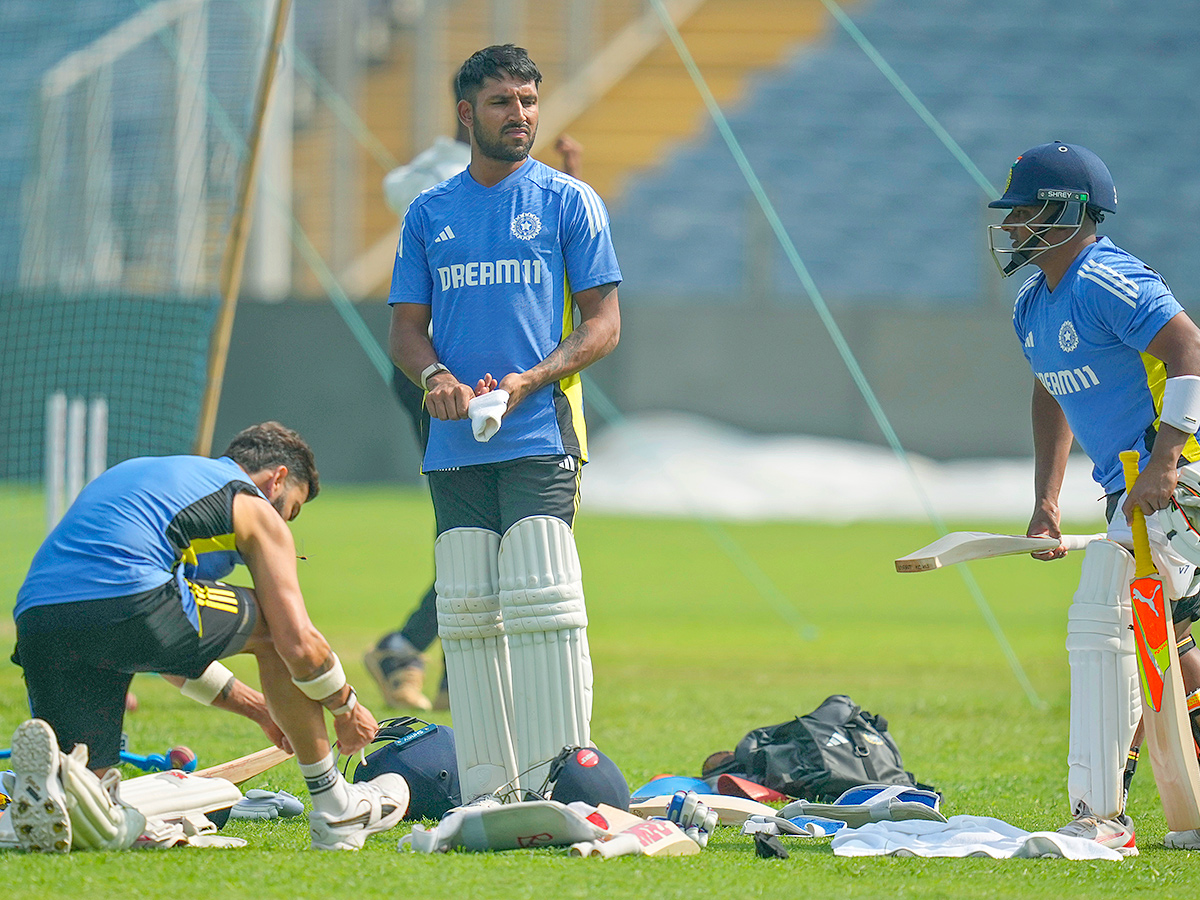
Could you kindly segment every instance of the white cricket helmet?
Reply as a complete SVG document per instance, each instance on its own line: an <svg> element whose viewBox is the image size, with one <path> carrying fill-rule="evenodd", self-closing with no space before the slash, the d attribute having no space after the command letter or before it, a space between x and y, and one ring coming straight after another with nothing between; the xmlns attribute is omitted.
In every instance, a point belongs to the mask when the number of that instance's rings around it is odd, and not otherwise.
<svg viewBox="0 0 1200 900"><path fill-rule="evenodd" d="M1188 465L1178 469L1178 483L1168 506L1158 512L1173 551L1195 565L1200 565L1200 465Z"/></svg>

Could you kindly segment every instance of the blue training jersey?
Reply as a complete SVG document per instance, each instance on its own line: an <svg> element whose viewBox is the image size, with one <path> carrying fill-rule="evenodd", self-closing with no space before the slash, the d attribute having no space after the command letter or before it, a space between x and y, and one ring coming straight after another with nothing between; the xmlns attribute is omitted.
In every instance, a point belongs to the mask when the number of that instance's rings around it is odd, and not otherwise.
<svg viewBox="0 0 1200 900"><path fill-rule="evenodd" d="M1060 405L1079 444L1094 463L1093 476L1107 494L1124 489L1124 481L1118 453L1135 448L1147 460L1149 443L1158 426L1166 375L1164 364L1145 350L1164 325L1183 310L1159 274L1103 237L1080 253L1053 292L1040 271L1023 284L1014 307L1013 323L1025 356L1037 378ZM1189 460L1200 459L1200 447L1192 437L1183 452Z"/></svg>
<svg viewBox="0 0 1200 900"><path fill-rule="evenodd" d="M233 497L240 492L262 496L240 465L226 457L171 456L134 458L113 466L86 486L38 550L17 596L14 619L31 607L136 595L160 587L174 578L179 584L184 609L193 626L199 629L197 610L186 579L211 578L236 560L232 516Z"/></svg>
<svg viewBox="0 0 1200 900"><path fill-rule="evenodd" d="M392 280L388 304L413 303L431 306L432 338L437 357L459 381L472 387L488 373L499 380L509 373L527 371L542 361L572 330L572 293L621 280L605 207L593 188L531 158L499 184L484 189L465 171L420 194L406 212ZM423 469L430 471L547 454L569 454L587 460L580 377L576 374L533 393L504 418L502 429L487 443L474 441L469 420L431 422Z"/></svg>

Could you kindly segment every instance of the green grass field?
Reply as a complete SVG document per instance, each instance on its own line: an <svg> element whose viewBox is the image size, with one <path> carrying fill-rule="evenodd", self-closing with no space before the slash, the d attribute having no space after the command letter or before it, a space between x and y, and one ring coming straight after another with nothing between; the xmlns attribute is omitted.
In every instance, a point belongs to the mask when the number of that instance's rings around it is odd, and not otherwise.
<svg viewBox="0 0 1200 900"><path fill-rule="evenodd" d="M1064 640L1067 608L1077 580L1080 554L1051 565L1019 557L976 563L974 573L1042 704L1038 707L1023 690L956 570L897 576L890 561L935 538L932 527L894 523L710 525L701 522L587 515L586 498L576 532L584 567L595 675L594 739L636 787L660 771L695 775L708 752L731 748L747 730L807 712L832 693L848 693L866 709L887 717L909 770L944 792L944 812L997 816L1028 830L1055 829L1069 817L1065 795L1068 677ZM360 854L314 854L302 819L228 827L250 841L246 850L72 855L56 858L0 853L7 896L178 897L500 897L752 897L800 893L820 897L1019 897L1186 896L1200 887L1200 856L1161 848L1165 825L1148 763L1133 786L1129 807L1138 829L1141 856L1121 863L836 858L825 840L792 842L790 859L762 861L736 829L722 827L702 855L685 859L571 860L562 849L423 857L394 851L408 824L372 840ZM359 660L377 635L399 624L430 581L432 520L427 497L417 489L329 487L294 524L306 597L314 619L342 656L363 700L379 715L386 713ZM265 740L251 723L194 704L154 677L140 676L133 682L142 707L126 719L132 750L146 754L187 743L205 766L261 748ZM27 714L19 670L6 660L12 641L11 604L42 530L40 496L7 490L0 493L0 590L6 614L0 617L0 725L6 737ZM248 784L302 792L302 780L290 762ZM969 522L951 527L1015 532L1021 522ZM251 681L253 667L236 658L230 667ZM1097 523L1068 523L1073 530L1096 530Z"/></svg>

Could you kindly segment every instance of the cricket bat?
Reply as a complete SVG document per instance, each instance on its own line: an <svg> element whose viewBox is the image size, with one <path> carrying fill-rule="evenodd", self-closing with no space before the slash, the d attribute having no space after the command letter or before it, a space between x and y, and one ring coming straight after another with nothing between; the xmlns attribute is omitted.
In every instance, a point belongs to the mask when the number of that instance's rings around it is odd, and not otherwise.
<svg viewBox="0 0 1200 900"><path fill-rule="evenodd" d="M1153 770L1168 827L1173 832L1200 828L1200 774L1178 659L1171 608L1152 558L1144 514L1140 508L1134 508L1132 526L1136 572L1130 584L1136 646L1141 677L1143 722ZM1138 477L1138 451L1124 451L1120 455L1128 493Z"/></svg>
<svg viewBox="0 0 1200 900"><path fill-rule="evenodd" d="M924 572L950 565L973 560L1056 549L1060 545L1069 551L1083 549L1091 541L1105 538L1106 534L1078 535L1064 535L1057 539L1049 537L1032 537L981 532L952 532L913 553L895 560L896 571L900 573Z"/></svg>
<svg viewBox="0 0 1200 900"><path fill-rule="evenodd" d="M701 846L683 833L676 823L663 819L653 819L647 820L634 817L636 821L608 839L574 844L571 848L571 855L598 858L609 858L628 855L661 856L673 856L694 855L700 853ZM611 807L604 815L610 815Z"/></svg>
<svg viewBox="0 0 1200 900"><path fill-rule="evenodd" d="M273 746L196 772L195 776L223 778L238 785L292 757L292 754Z"/></svg>

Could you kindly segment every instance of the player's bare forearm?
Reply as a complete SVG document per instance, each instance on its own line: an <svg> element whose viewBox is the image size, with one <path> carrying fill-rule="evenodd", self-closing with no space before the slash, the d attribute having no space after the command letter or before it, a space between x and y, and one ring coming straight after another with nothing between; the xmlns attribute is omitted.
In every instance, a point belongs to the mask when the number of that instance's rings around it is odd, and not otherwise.
<svg viewBox="0 0 1200 900"><path fill-rule="evenodd" d="M421 374L431 365L439 361L429 336L430 308L419 304L395 304L392 308L392 316L389 334L389 351L393 362L414 384L421 385ZM431 416L441 420L458 420L466 417L469 402L475 393L471 388L459 382L452 372L441 370L430 376L424 386L427 391L425 405Z"/></svg>
<svg viewBox="0 0 1200 900"><path fill-rule="evenodd" d="M576 374L610 353L618 344L620 332L620 319L616 284L608 284L574 294L574 299L580 310L581 322L540 363L524 373L512 373L500 381L499 388L510 392L509 410L528 395L547 385Z"/></svg>
<svg viewBox="0 0 1200 900"><path fill-rule="evenodd" d="M234 499L234 525L236 545L251 574L260 610L275 648L294 678L310 678L328 659L330 652L328 643L312 624L305 607L297 576L295 547L290 530L272 506L262 497L240 493Z"/></svg>
<svg viewBox="0 0 1200 900"><path fill-rule="evenodd" d="M271 717L264 696L257 690L236 679L232 679L212 703L213 706L242 716L256 723L275 746L290 752L292 748L281 730Z"/></svg>
<svg viewBox="0 0 1200 900"><path fill-rule="evenodd" d="M1167 506L1178 481L1177 465L1189 435L1169 425L1160 424L1149 460L1122 504L1122 509L1127 521L1131 521L1134 507L1139 506L1147 516Z"/></svg>
<svg viewBox="0 0 1200 900"><path fill-rule="evenodd" d="M1062 409L1040 381L1035 378L1031 406L1035 459L1034 487L1035 491L1035 507L1026 533L1031 536L1047 535L1053 537L1061 536L1059 499L1073 436ZM1058 558L1065 554L1057 550L1034 552L1035 558L1046 560Z"/></svg>
<svg viewBox="0 0 1200 900"><path fill-rule="evenodd" d="M420 384L420 375L427 367L438 360L429 335L430 307L418 304L397 303L393 305L389 331L389 354L392 361L415 384Z"/></svg>

